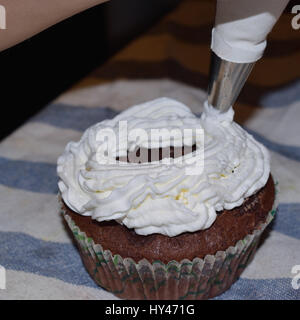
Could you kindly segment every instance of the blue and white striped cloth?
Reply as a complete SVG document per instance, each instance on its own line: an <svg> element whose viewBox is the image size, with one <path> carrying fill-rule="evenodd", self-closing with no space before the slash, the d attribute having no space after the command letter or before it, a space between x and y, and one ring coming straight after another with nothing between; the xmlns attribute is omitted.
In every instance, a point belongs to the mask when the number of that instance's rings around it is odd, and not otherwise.
<svg viewBox="0 0 300 320"><path fill-rule="evenodd" d="M77 87L65 93L11 135L0 144L0 265L6 269L6 289L0 289L0 299L116 299L116 297L96 285L85 270L78 253L63 225L62 218L58 213L57 194L56 160L69 140L78 140L85 129L96 122L112 117L128 106L150 99L162 96L166 96L177 99L188 105L196 114L201 112L201 104L205 98L205 92L170 80L120 80L105 84ZM288 87L262 97L261 104L247 120L243 119L243 126L260 141L269 148L272 158L272 171L280 186L279 209L275 220L265 233L265 238L254 259L231 289L216 299L300 299L300 289L294 289L291 282L295 274L290 273L294 265L300 265L300 133L299 125L300 113L300 82L296 82ZM236 107L237 121L243 112L242 107Z"/></svg>

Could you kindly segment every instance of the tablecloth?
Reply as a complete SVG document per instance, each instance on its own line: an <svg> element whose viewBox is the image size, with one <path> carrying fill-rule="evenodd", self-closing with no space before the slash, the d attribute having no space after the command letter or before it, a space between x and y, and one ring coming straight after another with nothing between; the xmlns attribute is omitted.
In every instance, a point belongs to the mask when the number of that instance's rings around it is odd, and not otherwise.
<svg viewBox="0 0 300 320"><path fill-rule="evenodd" d="M65 228L58 209L57 192L56 160L68 142L78 140L87 127L106 118L110 118L131 105L162 96L175 98L189 106L195 113L200 114L205 100L209 62L210 29L214 19L214 2L188 0L182 2L176 9L164 17L147 32L130 43L106 63L98 68L48 105L38 114L29 120L0 144L0 266L0 275L6 273L6 289L0 289L0 299L118 299L96 285L83 267L80 257ZM269 36L268 48L264 58L257 63L248 82L235 106L236 120L270 150L272 174L278 179L280 188L278 212L274 221L269 227L254 259L231 289L215 299L300 299L299 279L300 265L300 93L299 69L300 53L299 31L291 28L291 14L285 13Z"/></svg>

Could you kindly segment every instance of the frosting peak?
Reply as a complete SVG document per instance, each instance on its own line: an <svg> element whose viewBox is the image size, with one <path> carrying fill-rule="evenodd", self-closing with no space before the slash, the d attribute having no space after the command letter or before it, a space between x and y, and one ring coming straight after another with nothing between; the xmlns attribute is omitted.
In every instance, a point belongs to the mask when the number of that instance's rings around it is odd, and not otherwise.
<svg viewBox="0 0 300 320"><path fill-rule="evenodd" d="M200 118L196 117L186 105L168 98L160 98L130 108L110 120L105 120L87 129L79 142L70 142L66 147L64 152L58 159L57 172L60 178L59 186L63 199L70 208L82 215L89 216L99 221L115 220L142 235L160 233L169 236L175 236L184 232L192 232L210 227L216 218L216 212L225 209L231 209L242 204L245 198L250 196L263 187L266 183L270 172L268 151L233 120L233 109L221 114L205 103L204 112ZM145 163L130 163L117 161L117 159L138 148L176 147L196 145L196 152L177 158ZM119 143L110 143L104 136L108 137L114 133ZM203 166L200 171L194 171L200 160ZM191 131L187 136L179 134L187 129ZM126 122L126 133L120 126ZM191 172L197 174L188 174L187 168ZM160 135L152 134L156 130Z"/></svg>
<svg viewBox="0 0 300 320"><path fill-rule="evenodd" d="M233 109L231 106L228 111L224 112L222 112L209 104L208 101L205 101L204 104L204 110L201 116L201 119L204 121L210 121L223 122L223 121L227 122L231 122L233 121L234 113Z"/></svg>

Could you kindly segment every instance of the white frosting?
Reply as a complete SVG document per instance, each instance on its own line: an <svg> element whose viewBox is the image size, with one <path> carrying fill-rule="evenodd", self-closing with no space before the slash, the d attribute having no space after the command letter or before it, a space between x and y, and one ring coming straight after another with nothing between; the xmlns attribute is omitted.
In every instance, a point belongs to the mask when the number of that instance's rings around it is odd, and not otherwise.
<svg viewBox="0 0 300 320"><path fill-rule="evenodd" d="M186 105L168 98L161 98L129 108L111 120L102 121L86 130L79 142L70 142L66 147L64 152L58 159L57 172L60 178L59 187L65 202L70 208L82 215L89 216L99 221L115 220L142 235L158 233L170 236L175 236L184 232L192 232L210 227L216 218L216 211L233 208L242 204L245 198L252 195L266 184L270 172L268 151L250 135L232 120L234 113L231 108L227 113L220 113L206 104L201 118L196 117ZM197 131L193 130L193 135L183 144L190 146L196 143L197 151L175 159L169 159L148 163L137 163L117 162L110 164L104 163L103 151L107 146L107 141L101 142L103 132L112 132L119 133L119 121L127 120L128 132L139 127L149 133L151 129L158 128L179 129L204 129L204 146L202 140L197 138ZM134 150L138 147L156 148L158 141L148 141L145 136L136 141L128 141L128 146L110 146L108 157L112 162L118 156L125 156L128 150ZM197 169L202 156L204 147L204 167L200 175L187 174L187 169ZM182 137L177 136L171 144L179 147L183 145ZM160 146L165 147L170 145L170 140L163 136ZM120 140L124 143L127 135L120 133Z"/></svg>

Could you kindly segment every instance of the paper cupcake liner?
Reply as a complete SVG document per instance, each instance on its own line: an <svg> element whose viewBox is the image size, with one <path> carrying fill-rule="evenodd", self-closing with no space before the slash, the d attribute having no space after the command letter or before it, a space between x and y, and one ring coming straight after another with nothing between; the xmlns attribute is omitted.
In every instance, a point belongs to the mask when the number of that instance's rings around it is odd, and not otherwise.
<svg viewBox="0 0 300 320"><path fill-rule="evenodd" d="M219 251L214 255L206 255L203 259L195 257L192 261L185 259L179 262L175 261L171 261L166 264L158 260L151 263L145 259L136 262L132 259L127 257L122 257L118 254L114 255L108 250L104 250L100 244L97 244L83 232L79 228L65 211L61 208L64 217L75 238L81 257L86 268L91 276L97 284L121 298L126 299L140 299L179 300L184 299L199 300L211 298L221 294L225 291L234 283L251 260L255 252L261 236L266 227L272 220L275 214L277 206L277 202L275 201L272 209L268 214L266 221L259 226L253 233L248 235L243 239L238 241L235 246L231 246L225 251Z"/></svg>

